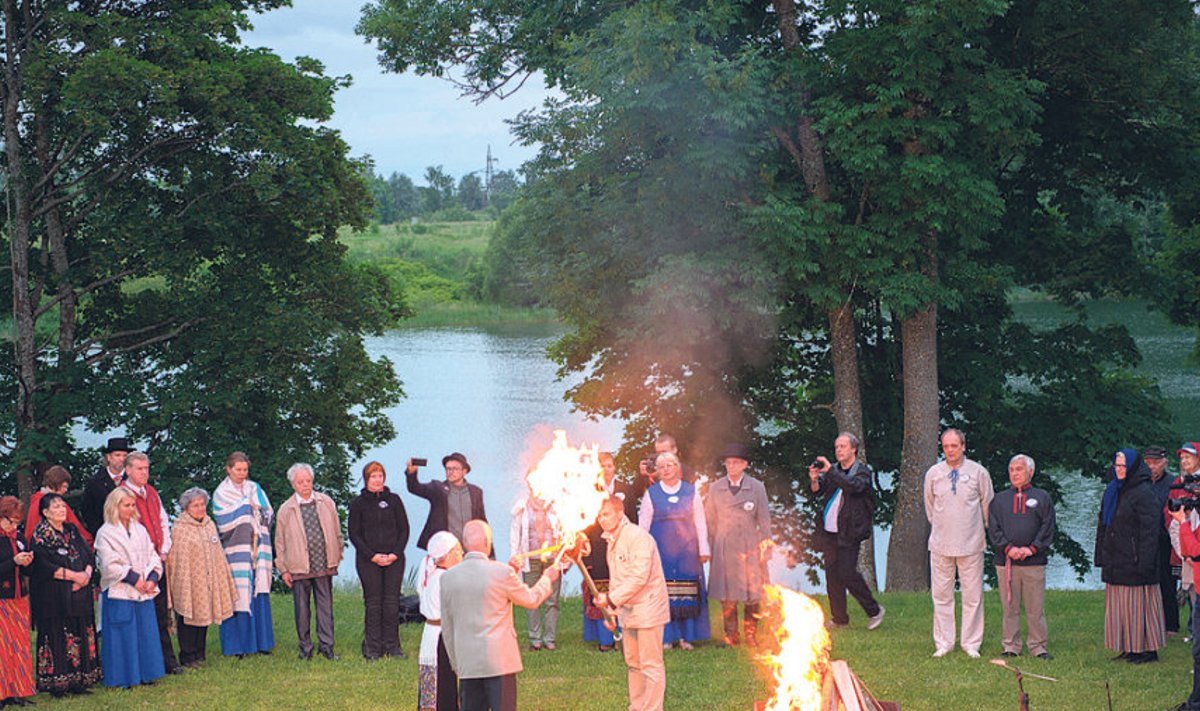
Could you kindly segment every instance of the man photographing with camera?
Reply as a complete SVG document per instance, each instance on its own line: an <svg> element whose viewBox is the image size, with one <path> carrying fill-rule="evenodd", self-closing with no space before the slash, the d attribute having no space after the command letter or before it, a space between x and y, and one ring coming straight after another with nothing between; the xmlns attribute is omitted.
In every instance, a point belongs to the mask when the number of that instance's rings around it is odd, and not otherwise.
<svg viewBox="0 0 1200 711"><path fill-rule="evenodd" d="M867 629L874 630L882 623L885 611L874 598L857 566L860 545L873 531L874 492L869 466L858 460L859 440L855 435L843 431L835 440L835 465L823 456L818 456L809 467L810 490L825 497L822 518L818 523L815 540L825 559L826 585L830 608L829 628L847 627L849 623L846 594L852 594L869 617Z"/></svg>
<svg viewBox="0 0 1200 711"><path fill-rule="evenodd" d="M1193 577L1200 572L1200 563L1196 560L1200 555L1200 517L1196 510L1197 504L1196 495L1200 485L1200 442L1185 442L1179 450L1181 474L1177 483L1172 488L1180 487L1187 493L1187 497L1170 499L1168 503L1168 515L1179 523L1179 539L1180 551L1184 559L1184 565L1192 565ZM1192 623L1193 689L1187 700L1176 708L1181 711L1200 711L1200 633L1200 606L1192 602Z"/></svg>

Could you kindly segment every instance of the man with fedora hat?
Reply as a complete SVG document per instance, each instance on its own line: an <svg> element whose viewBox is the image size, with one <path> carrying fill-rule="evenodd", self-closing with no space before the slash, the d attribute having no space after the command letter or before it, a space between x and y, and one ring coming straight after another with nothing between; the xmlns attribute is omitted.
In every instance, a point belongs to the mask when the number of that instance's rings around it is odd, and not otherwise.
<svg viewBox="0 0 1200 711"><path fill-rule="evenodd" d="M1169 635L1178 634L1180 621L1177 597L1178 580L1174 573L1171 562L1172 547L1168 524L1159 529L1158 547L1160 595L1163 601L1165 628ZM1151 473L1151 489L1156 496L1160 507L1164 511L1171 494L1171 487L1177 478L1168 472L1167 449L1160 446L1147 446L1142 453L1143 459Z"/></svg>
<svg viewBox="0 0 1200 711"><path fill-rule="evenodd" d="M739 642L737 603L743 604L743 622L746 645L756 646L756 619L766 577L763 555L771 544L770 517L765 487L761 482L745 474L750 461L748 448L740 444L730 444L724 448L721 459L727 475L710 486L705 504L705 512L711 556L709 595L721 601L724 629L723 645L735 647Z"/></svg>
<svg viewBox="0 0 1200 711"><path fill-rule="evenodd" d="M825 558L826 584L830 610L829 626L834 628L849 626L846 592L854 596L869 617L867 628L872 631L882 623L885 611L874 598L857 566L860 545L873 531L874 494L870 469L865 463L858 460L860 441L855 435L844 431L835 438L835 464L819 455L809 467L810 491L825 497L822 519L818 522L815 538Z"/></svg>
<svg viewBox="0 0 1200 711"><path fill-rule="evenodd" d="M426 523L418 539L417 546L424 550L430 538L439 531L449 531L461 541L466 522L477 519L487 522L482 491L478 486L466 483L465 477L471 470L467 458L459 452L454 452L442 458L446 477L444 481L418 482L417 469L412 459L408 460L405 471L407 491L428 501L430 508Z"/></svg>
<svg viewBox="0 0 1200 711"><path fill-rule="evenodd" d="M82 498L80 511L83 523L93 536L104 523L104 505L108 495L125 480L125 458L132 449L126 437L115 437L109 439L106 445L101 449L103 461L98 470L87 482Z"/></svg>

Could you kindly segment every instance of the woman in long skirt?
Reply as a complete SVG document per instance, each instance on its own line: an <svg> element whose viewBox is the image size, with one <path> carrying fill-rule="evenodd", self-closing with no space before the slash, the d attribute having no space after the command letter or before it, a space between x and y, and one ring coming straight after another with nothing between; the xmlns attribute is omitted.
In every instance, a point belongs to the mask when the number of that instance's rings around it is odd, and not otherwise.
<svg viewBox="0 0 1200 711"><path fill-rule="evenodd" d="M243 452L232 452L227 459L226 468L227 477L217 488L213 497L214 516L237 592L233 616L221 623L219 634L223 655L240 656L258 653L269 654L275 644L269 597L273 571L273 554L270 531L273 509L262 488L248 477L249 459Z"/></svg>
<svg viewBox="0 0 1200 711"><path fill-rule="evenodd" d="M0 705L26 706L32 704L24 698L36 694L30 642L31 623L26 575L33 558L19 525L22 518L22 504L15 496L0 497Z"/></svg>
<svg viewBox="0 0 1200 711"><path fill-rule="evenodd" d="M420 645L418 675L418 711L458 711L457 678L449 663L448 657L441 639L440 578L444 572L463 560L463 551L457 538L447 530L432 535L428 543L428 553L423 563L418 586L421 613L426 619Z"/></svg>
<svg viewBox="0 0 1200 711"><path fill-rule="evenodd" d="M664 648L678 642L680 649L691 650L694 642L709 639L710 635L705 580L703 565L710 557L706 521L702 500L694 485L682 480L682 468L675 454L660 453L656 460L656 473L660 480L648 488L642 500L639 521L639 526L650 532L657 543L668 587L671 620L663 629Z"/></svg>
<svg viewBox="0 0 1200 711"><path fill-rule="evenodd" d="M96 551L101 577L103 642L101 654L105 686L129 688L141 684L149 684L166 674L153 598L166 592L157 587L164 568L148 532L138 520L135 493L124 487L118 487L105 498L104 523L96 533Z"/></svg>
<svg viewBox="0 0 1200 711"><path fill-rule="evenodd" d="M38 688L55 696L91 693L87 688L101 680L103 673L98 658L94 623L92 575L93 554L75 526L66 521L68 508L61 496L49 492L38 502L42 520L36 527L31 540L34 555L31 586L32 615L37 631L36 671Z"/></svg>
<svg viewBox="0 0 1200 711"><path fill-rule="evenodd" d="M1120 653L1115 657L1136 664L1157 661L1157 650L1166 645L1164 614L1158 580L1157 540L1163 523L1161 507L1150 486L1151 473L1135 449L1123 449L1115 454L1110 474L1111 478L1103 496L1095 550L1095 562L1102 570L1102 580L1105 584L1105 646Z"/></svg>

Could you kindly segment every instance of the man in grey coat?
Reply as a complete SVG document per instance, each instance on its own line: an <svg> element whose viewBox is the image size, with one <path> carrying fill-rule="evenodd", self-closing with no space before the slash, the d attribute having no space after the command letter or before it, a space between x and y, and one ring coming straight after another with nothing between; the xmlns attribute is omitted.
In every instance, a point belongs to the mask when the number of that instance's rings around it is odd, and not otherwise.
<svg viewBox="0 0 1200 711"><path fill-rule="evenodd" d="M728 475L715 482L709 489L705 509L712 560L710 571L710 595L721 601L724 626L723 646L736 646L739 642L737 605L743 603L743 621L746 645L756 646L756 619L766 577L763 555L770 545L770 517L765 487L761 482L745 474L750 458L747 448L739 444L730 444L725 449L721 459Z"/></svg>
<svg viewBox="0 0 1200 711"><path fill-rule="evenodd" d="M517 711L516 674L523 669L513 621L512 603L530 609L536 608L550 596L554 582L561 576L557 566L547 568L532 589L522 583L513 566L488 559L492 544L492 531L484 520L471 520L464 526L462 543L466 554L462 562L444 573L441 580L442 639L452 666L459 679L460 711Z"/></svg>

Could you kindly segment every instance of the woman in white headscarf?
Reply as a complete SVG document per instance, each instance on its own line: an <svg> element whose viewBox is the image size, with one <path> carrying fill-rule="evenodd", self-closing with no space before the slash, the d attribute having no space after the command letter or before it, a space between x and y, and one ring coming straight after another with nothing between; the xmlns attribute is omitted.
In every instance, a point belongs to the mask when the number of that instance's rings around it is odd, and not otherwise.
<svg viewBox="0 0 1200 711"><path fill-rule="evenodd" d="M463 560L463 550L457 538L447 530L433 535L428 542L426 555L419 573L418 590L420 601L420 611L426 620L420 645L419 658L418 711L458 711L457 679L451 667L441 636L440 579L443 573Z"/></svg>

